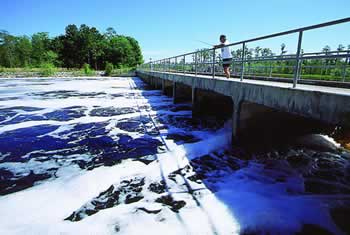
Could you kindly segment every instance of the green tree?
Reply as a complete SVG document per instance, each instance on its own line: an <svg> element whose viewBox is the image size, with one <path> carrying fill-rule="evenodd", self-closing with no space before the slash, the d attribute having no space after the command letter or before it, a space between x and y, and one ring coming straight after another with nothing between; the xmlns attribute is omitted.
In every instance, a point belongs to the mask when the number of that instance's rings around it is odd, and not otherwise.
<svg viewBox="0 0 350 235"><path fill-rule="evenodd" d="M131 66L133 67L139 65L143 63L143 58L142 54L141 49L138 43L134 38L130 37L126 37L130 44L132 48L132 53L128 56L131 57L130 62L131 62L130 65Z"/></svg>
<svg viewBox="0 0 350 235"><path fill-rule="evenodd" d="M107 38L111 38L117 36L116 30L112 27L108 27L106 30L105 34L103 35Z"/></svg>
<svg viewBox="0 0 350 235"><path fill-rule="evenodd" d="M331 50L330 46L326 45L322 50L322 52L325 52L325 54L328 54Z"/></svg>
<svg viewBox="0 0 350 235"><path fill-rule="evenodd" d="M248 59L252 59L253 57L254 49L252 48L248 49L247 47L245 54L246 52L246 58Z"/></svg>
<svg viewBox="0 0 350 235"><path fill-rule="evenodd" d="M339 44L337 50L339 52L344 51L345 50L345 46L341 44Z"/></svg>
<svg viewBox="0 0 350 235"><path fill-rule="evenodd" d="M324 71L321 73L325 75L329 74L329 70L328 65L331 64L332 60L331 62L331 59L325 59L325 71ZM330 54L331 49L330 46L326 45L322 50L322 53L323 51L326 55Z"/></svg>
<svg viewBox="0 0 350 235"><path fill-rule="evenodd" d="M33 35L31 37L23 36L18 37L10 35L7 31L0 31L0 66L5 67L23 67L27 66L40 67L44 67L48 64L56 66L63 66L69 68L82 68L85 63L96 69L104 69L107 61L119 67L134 67L144 62L143 59L140 46L135 38L127 36L117 35L115 30L111 27L107 29L106 33L102 34L94 27L90 27L82 23L79 29L76 25L72 24L65 27L65 34L52 38L49 37L48 33L41 32Z"/></svg>
<svg viewBox="0 0 350 235"><path fill-rule="evenodd" d="M31 39L32 45L32 52L31 56L33 65L39 67L41 66L41 64L45 63L47 58L46 54L50 47L50 40L48 34L49 33L43 32L33 34Z"/></svg>
<svg viewBox="0 0 350 235"><path fill-rule="evenodd" d="M105 68L105 74L106 76L110 76L112 74L114 67L112 63L107 62Z"/></svg>
<svg viewBox="0 0 350 235"><path fill-rule="evenodd" d="M0 62L2 66L7 67L15 67L17 63L16 62L15 48L16 46L16 37L15 37L11 35L6 31L2 30L1 32L0 30Z"/></svg>
<svg viewBox="0 0 350 235"><path fill-rule="evenodd" d="M261 51L262 58L263 57L272 56L273 54L271 49L269 48L263 48Z"/></svg>
<svg viewBox="0 0 350 235"><path fill-rule="evenodd" d="M84 24L80 26L79 33L79 43L81 48L80 53L83 58L85 58L85 62L89 64L95 68L97 71L98 67L98 58L103 55L103 50L101 42L104 38L103 37L95 27L90 28Z"/></svg>
<svg viewBox="0 0 350 235"><path fill-rule="evenodd" d="M255 56L256 58L260 56L260 53L262 49L262 48L258 46L254 49L255 52Z"/></svg>
<svg viewBox="0 0 350 235"><path fill-rule="evenodd" d="M30 40L27 36L23 36L17 38L15 49L15 53L17 58L19 68L20 67L25 67L31 65L31 64L32 44Z"/></svg>
<svg viewBox="0 0 350 235"><path fill-rule="evenodd" d="M110 39L108 44L107 53L106 51L107 56L107 60L115 65L119 68L123 66L129 66L132 61L129 56L130 55L132 54L132 47L128 39L122 36L115 36Z"/></svg>
<svg viewBox="0 0 350 235"><path fill-rule="evenodd" d="M65 34L61 36L59 36L59 41L58 45L60 44L61 47L59 52L59 56L63 62L64 66L70 68L74 68L81 67L82 65L79 48L79 31L76 25L72 24L73 25L68 25L65 29Z"/></svg>
<svg viewBox="0 0 350 235"><path fill-rule="evenodd" d="M287 53L287 50L285 50L286 48L286 46L283 42L281 45L281 53L279 54L283 55Z"/></svg>

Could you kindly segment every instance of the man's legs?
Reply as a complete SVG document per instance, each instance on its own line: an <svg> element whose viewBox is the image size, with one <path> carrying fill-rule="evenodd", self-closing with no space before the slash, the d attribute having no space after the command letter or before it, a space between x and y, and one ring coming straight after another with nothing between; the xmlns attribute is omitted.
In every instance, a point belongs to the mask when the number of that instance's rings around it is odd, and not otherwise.
<svg viewBox="0 0 350 235"><path fill-rule="evenodd" d="M229 66L225 66L224 68L224 72L227 78L230 78L230 67Z"/></svg>

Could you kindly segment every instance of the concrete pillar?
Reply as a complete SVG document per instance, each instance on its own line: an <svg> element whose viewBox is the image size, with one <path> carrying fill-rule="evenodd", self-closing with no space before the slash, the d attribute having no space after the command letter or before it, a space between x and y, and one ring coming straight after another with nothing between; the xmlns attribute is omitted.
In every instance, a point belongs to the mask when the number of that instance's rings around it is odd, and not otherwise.
<svg viewBox="0 0 350 235"><path fill-rule="evenodd" d="M203 101L203 96L198 90L198 89L193 87L192 90L192 116L195 117L200 117L201 115L201 108L204 104L205 105Z"/></svg>
<svg viewBox="0 0 350 235"><path fill-rule="evenodd" d="M154 86L154 79L152 75L150 78L150 84L153 89Z"/></svg>
<svg viewBox="0 0 350 235"><path fill-rule="evenodd" d="M239 101L234 101L233 105L232 120L232 140L233 142L238 139L238 136L240 124L240 116L241 102Z"/></svg>
<svg viewBox="0 0 350 235"><path fill-rule="evenodd" d="M192 100L191 98L192 102L192 106L194 106L196 101L196 89L193 85L192 88Z"/></svg>
<svg viewBox="0 0 350 235"><path fill-rule="evenodd" d="M176 88L176 83L177 82L173 81L173 93L172 91L173 97L173 103L176 104L177 102L176 97L177 99Z"/></svg>
<svg viewBox="0 0 350 235"><path fill-rule="evenodd" d="M150 83L149 80L150 82L150 77L148 76L142 76L142 78L141 76L142 80L148 84Z"/></svg>
<svg viewBox="0 0 350 235"><path fill-rule="evenodd" d="M163 94L165 94L165 81L163 78L161 81L161 89Z"/></svg>
<svg viewBox="0 0 350 235"><path fill-rule="evenodd" d="M157 88L161 90L162 90L163 86L162 87L163 83L163 79L159 78L157 80Z"/></svg>
<svg viewBox="0 0 350 235"><path fill-rule="evenodd" d="M154 77L153 81L154 79L154 88L157 89L158 89L158 78L156 77Z"/></svg>
<svg viewBox="0 0 350 235"><path fill-rule="evenodd" d="M154 77L154 85L155 89L158 89L158 78L156 77Z"/></svg>
<svg viewBox="0 0 350 235"><path fill-rule="evenodd" d="M162 90L165 95L169 96L173 96L173 81L171 81L163 79L162 82Z"/></svg>
<svg viewBox="0 0 350 235"><path fill-rule="evenodd" d="M173 86L173 96L175 105L177 103L185 102L186 103L191 102L192 96L192 88L193 87L189 86L179 83L175 83L174 81Z"/></svg>

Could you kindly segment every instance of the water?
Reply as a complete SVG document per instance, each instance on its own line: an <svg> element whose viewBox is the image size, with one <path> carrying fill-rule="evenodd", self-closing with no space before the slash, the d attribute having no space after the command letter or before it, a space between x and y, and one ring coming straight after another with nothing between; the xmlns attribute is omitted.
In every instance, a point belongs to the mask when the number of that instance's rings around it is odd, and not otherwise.
<svg viewBox="0 0 350 235"><path fill-rule="evenodd" d="M116 234L247 234L266 233L273 234L318 233L322 232L340 234L347 229L346 217L349 213L350 176L349 153L337 148L316 149L311 146L290 146L266 153L248 154L247 148L231 147L230 120L203 120L191 118L191 104L173 104L172 99L149 87L138 78L76 78L42 79L0 79L0 234Z"/></svg>

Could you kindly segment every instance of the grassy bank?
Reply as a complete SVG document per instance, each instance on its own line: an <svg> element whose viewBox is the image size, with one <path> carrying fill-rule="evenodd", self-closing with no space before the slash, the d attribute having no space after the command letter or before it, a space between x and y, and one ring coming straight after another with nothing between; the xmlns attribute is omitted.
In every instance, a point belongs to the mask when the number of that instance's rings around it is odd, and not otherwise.
<svg viewBox="0 0 350 235"><path fill-rule="evenodd" d="M111 76L115 77L126 76L135 76L135 68L131 67L127 67L129 68L113 69L113 70L110 75Z"/></svg>
<svg viewBox="0 0 350 235"><path fill-rule="evenodd" d="M32 77L70 77L91 76L99 76L104 73L102 72L104 71L99 71L89 70L87 71L83 69L73 69L59 68L48 66L44 66L40 68L0 68L0 77L5 78L11 78Z"/></svg>
<svg viewBox="0 0 350 235"><path fill-rule="evenodd" d="M109 71L96 71L92 69L87 65L85 65L81 68L75 68L71 69L63 68L58 68L53 66L49 64L45 64L39 68L32 68L28 67L22 68L8 68L0 67L0 77L5 78L10 78L33 77L82 77L89 76L93 77L98 76L110 76L114 77L123 76L135 76L135 67L115 68L110 68Z"/></svg>

